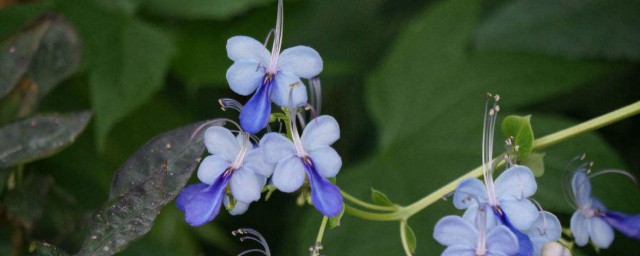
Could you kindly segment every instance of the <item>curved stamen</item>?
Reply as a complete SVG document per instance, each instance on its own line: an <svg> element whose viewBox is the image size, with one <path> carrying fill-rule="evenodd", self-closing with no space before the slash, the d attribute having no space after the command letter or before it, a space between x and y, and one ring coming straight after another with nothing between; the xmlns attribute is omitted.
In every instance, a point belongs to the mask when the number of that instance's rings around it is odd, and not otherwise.
<svg viewBox="0 0 640 256"><path fill-rule="evenodd" d="M243 141L239 152L234 161L230 167L234 170L236 170L240 168L243 164L244 163L244 159L249 148L249 141L250 137L248 133L244 132L240 132L243 138Z"/></svg>
<svg viewBox="0 0 640 256"><path fill-rule="evenodd" d="M225 118L219 118L211 120L210 120L204 123L195 129L191 136L190 135L190 140L194 138L203 128L212 125L221 125L219 126L225 125L226 121L227 122L234 124L240 128L240 126L232 120Z"/></svg>
<svg viewBox="0 0 640 256"><path fill-rule="evenodd" d="M606 169L591 174L587 177L589 177L589 179L605 174L612 174L610 173L620 174L628 178L637 186L639 185L634 175L628 172L623 170L613 169Z"/></svg>
<svg viewBox="0 0 640 256"><path fill-rule="evenodd" d="M289 123L291 130L292 139L295 147L297 156L303 158L307 156L307 154L303 147L302 148L301 139L299 133L298 133L296 120L297 114L297 108L293 106L292 94L293 92L293 87L290 87L289 93L289 97L288 101L290 113L289 114Z"/></svg>
<svg viewBox="0 0 640 256"><path fill-rule="evenodd" d="M576 162L584 160L587 154L582 154L578 155L573 158L569 162L565 167L563 174L562 181L563 195L565 199L573 208L578 209L580 208L576 201L577 201L572 187L572 183L573 177L576 172L582 171L587 172L588 168L588 163L582 163L577 167L573 168Z"/></svg>
<svg viewBox="0 0 640 256"><path fill-rule="evenodd" d="M533 199L534 198L529 198L530 201L535 205L539 212L539 213L543 219L543 229L538 229L538 231L541 236L546 236L548 224L547 219L545 215L542 207L537 200Z"/></svg>
<svg viewBox="0 0 640 256"><path fill-rule="evenodd" d="M242 228L231 232L233 236L243 235L246 235L239 238L241 242L243 242L247 240L252 240L257 242L261 244L262 245L264 250L256 249L251 249L243 252L237 255L240 256L245 255L249 253L256 252L261 253L267 256L270 256L270 250L268 245L266 241L262 235L258 232L252 229ZM249 236L252 235L254 236Z"/></svg>
<svg viewBox="0 0 640 256"><path fill-rule="evenodd" d="M218 101L223 111L225 111L228 109L232 109L237 111L240 112L242 111L243 105L237 101L233 99L229 98L222 98L218 100Z"/></svg>
<svg viewBox="0 0 640 256"><path fill-rule="evenodd" d="M266 72L274 75L277 71L276 69L281 47L283 30L283 4L282 0L278 0L278 11L276 23L276 28L274 34L274 41L272 47L271 56L269 64L267 68Z"/></svg>
<svg viewBox="0 0 640 256"><path fill-rule="evenodd" d="M493 145L497 115L500 109L497 103L500 99L499 95L492 96L491 94L487 93L486 97L483 127L483 137L482 141L483 145L482 153L483 161L483 174L488 195L488 203L493 206L497 205L497 201L495 195L495 191L492 174L493 174L494 167L492 163L493 153ZM491 108L489 108L489 101L493 98L493 104Z"/></svg>
<svg viewBox="0 0 640 256"><path fill-rule="evenodd" d="M315 108L317 114L314 113L314 118L319 114L321 110L322 100L321 89L321 85L320 78L318 77L313 77L313 78L309 80L309 84L311 93L311 100L312 104Z"/></svg>

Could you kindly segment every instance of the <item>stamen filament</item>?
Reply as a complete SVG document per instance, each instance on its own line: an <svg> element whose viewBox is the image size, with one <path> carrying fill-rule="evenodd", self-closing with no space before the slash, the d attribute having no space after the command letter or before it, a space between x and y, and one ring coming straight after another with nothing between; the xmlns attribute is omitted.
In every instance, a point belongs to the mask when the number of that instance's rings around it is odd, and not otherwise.
<svg viewBox="0 0 640 256"><path fill-rule="evenodd" d="M278 11L276 23L276 27L274 35L274 40L273 44L270 58L270 62L267 68L266 72L270 74L276 74L277 70L276 69L281 47L283 30L283 0L278 0Z"/></svg>

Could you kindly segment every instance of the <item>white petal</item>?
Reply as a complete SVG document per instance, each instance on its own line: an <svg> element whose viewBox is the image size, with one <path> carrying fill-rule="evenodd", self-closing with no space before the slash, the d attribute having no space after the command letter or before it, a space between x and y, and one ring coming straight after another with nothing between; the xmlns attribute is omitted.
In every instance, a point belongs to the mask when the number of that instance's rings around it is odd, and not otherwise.
<svg viewBox="0 0 640 256"><path fill-rule="evenodd" d="M239 201L246 202L259 201L262 187L262 182L260 178L252 171L246 168L241 168L233 172L230 182L231 187L231 191L235 199Z"/></svg>
<svg viewBox="0 0 640 256"><path fill-rule="evenodd" d="M295 155L296 151L292 141L288 139L281 134L273 132L264 135L260 141L260 148L262 148L263 158L266 163L272 164L276 164L281 160Z"/></svg>
<svg viewBox="0 0 640 256"><path fill-rule="evenodd" d="M296 76L292 73L288 72L278 72L274 78L275 88L272 88L271 95L271 100L276 104L282 107L290 108L292 104L294 108L304 105L307 101L307 93L305 84Z"/></svg>
<svg viewBox="0 0 640 256"><path fill-rule="evenodd" d="M238 94L246 96L254 92L258 86L260 86L265 74L265 69L256 62L252 61L241 60L236 62L227 70L226 77L227 80L231 89Z"/></svg>
<svg viewBox="0 0 640 256"><path fill-rule="evenodd" d="M287 193L293 192L300 188L305 180L306 174L305 168L300 158L293 156L282 160L276 165L276 167L272 179L273 184L280 190Z"/></svg>
<svg viewBox="0 0 640 256"><path fill-rule="evenodd" d="M228 56L230 60L236 61L245 60L249 60L261 63L265 66L270 56L269 51L265 48L263 44L252 38L247 36L235 36L229 39L228 39L226 47Z"/></svg>
<svg viewBox="0 0 640 256"><path fill-rule="evenodd" d="M310 79L318 75L323 70L323 62L318 52L311 48L306 46L296 46L284 50L280 55L278 61L278 69L283 71L290 72L299 77Z"/></svg>
<svg viewBox="0 0 640 256"><path fill-rule="evenodd" d="M204 158L199 167L197 173L197 175L201 182L211 185L231 164L231 162L226 160L222 156L218 155L211 155Z"/></svg>
<svg viewBox="0 0 640 256"><path fill-rule="evenodd" d="M585 171L579 171L581 170L575 172L572 178L572 191L578 207L582 207L591 203L591 184L588 176Z"/></svg>
<svg viewBox="0 0 640 256"><path fill-rule="evenodd" d="M240 201L236 201L236 203L232 209L230 210L229 211L230 214L235 216L236 215L240 215L244 213L248 210L250 203L245 203ZM230 200L228 196L225 196L223 202L226 208L228 208L230 204Z"/></svg>
<svg viewBox="0 0 640 256"><path fill-rule="evenodd" d="M335 177L338 173L342 165L341 157L338 154L334 149L328 146L323 147L315 149L315 150L307 152L312 160L318 172L322 177L327 178Z"/></svg>
<svg viewBox="0 0 640 256"><path fill-rule="evenodd" d="M453 245L448 247L444 250L440 256L476 256L475 249L473 248L469 248L462 246Z"/></svg>
<svg viewBox="0 0 640 256"><path fill-rule="evenodd" d="M270 177L273 173L276 164L269 164L265 162L263 157L262 148L256 148L246 153L244 161L243 167L251 169L253 172L266 178Z"/></svg>
<svg viewBox="0 0 640 256"><path fill-rule="evenodd" d="M444 216L435 226L433 236L436 241L445 246L459 246L467 248L475 248L479 234L475 226L470 222L458 216Z"/></svg>
<svg viewBox="0 0 640 256"><path fill-rule="evenodd" d="M233 162L239 152L240 146L237 141L235 137L228 129L218 126L213 126L208 128L205 132L204 137L205 138L204 142L206 146L209 153L221 155L225 159L230 162Z"/></svg>
<svg viewBox="0 0 640 256"><path fill-rule="evenodd" d="M502 253L506 255L515 255L518 251L519 246L518 241L516 237L506 226L502 225L498 225L493 228L488 232L487 237L487 245L488 249L491 253L496 254Z"/></svg>
<svg viewBox="0 0 640 256"><path fill-rule="evenodd" d="M580 211L576 211L572 216L570 222L570 227L573 235L575 239L576 245L583 246L587 244L589 239L589 221Z"/></svg>
<svg viewBox="0 0 640 256"><path fill-rule="evenodd" d="M526 199L520 200L510 199L512 200L503 200L499 201L500 206L509 219L511 223L515 228L520 230L524 230L528 229L539 216L539 212L535 205L530 201Z"/></svg>
<svg viewBox="0 0 640 256"><path fill-rule="evenodd" d="M475 205L481 204L487 201L487 191L485 186L483 182L478 179L474 178L467 178L460 182L457 186L454 192L454 196L453 201L455 207L459 209L464 209L469 207Z"/></svg>
<svg viewBox="0 0 640 256"><path fill-rule="evenodd" d="M609 247L613 241L614 237L614 232L612 227L605 222L605 221L598 217L594 217L590 219L589 232L593 244L599 248L605 249Z"/></svg>
<svg viewBox="0 0 640 256"><path fill-rule="evenodd" d="M534 176L530 169L524 166L516 165L504 171L495 181L495 189L497 200L510 198L523 199L530 197L535 193L537 186Z"/></svg>
<svg viewBox="0 0 640 256"><path fill-rule="evenodd" d="M301 141L304 149L307 151L311 151L317 148L324 147L332 144L340 138L340 129L338 124L336 120L332 116L326 115L322 115L310 121L305 128L301 137Z"/></svg>

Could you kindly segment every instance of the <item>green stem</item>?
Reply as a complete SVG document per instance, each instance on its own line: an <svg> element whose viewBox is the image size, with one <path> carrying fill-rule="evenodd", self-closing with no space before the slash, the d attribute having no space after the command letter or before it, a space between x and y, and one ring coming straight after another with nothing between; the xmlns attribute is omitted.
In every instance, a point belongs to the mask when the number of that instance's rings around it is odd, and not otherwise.
<svg viewBox="0 0 640 256"><path fill-rule="evenodd" d="M318 256L321 248L316 248L321 244L328 221L329 218L326 216L324 216L321 223L320 228L317 235L316 242L313 246L313 251L312 255L314 256Z"/></svg>
<svg viewBox="0 0 640 256"><path fill-rule="evenodd" d="M398 209L397 205L396 207L384 206L377 205L365 202L349 194L342 190L341 189L341 193L344 198L350 201L355 204L360 206L371 210L386 211L392 212L397 210Z"/></svg>
<svg viewBox="0 0 640 256"><path fill-rule="evenodd" d="M400 234L402 243L406 256L411 256L413 255L410 248L409 247L407 239L405 230L407 223L407 219L402 219L400 222Z"/></svg>
<svg viewBox="0 0 640 256"><path fill-rule="evenodd" d="M394 212L388 213L373 213L346 206L346 213L365 219L380 221L391 221L407 219L437 201L442 199L446 195L455 189L455 188L462 180L472 177L477 177L482 175L482 166L480 166L454 180L423 198L405 207L400 206ZM640 113L640 101L582 123L545 136L534 141L533 146L533 150L545 148L578 135L595 130ZM347 199L354 203L364 207L368 208L369 204L356 199L357 200ZM360 204L364 203L368 205Z"/></svg>

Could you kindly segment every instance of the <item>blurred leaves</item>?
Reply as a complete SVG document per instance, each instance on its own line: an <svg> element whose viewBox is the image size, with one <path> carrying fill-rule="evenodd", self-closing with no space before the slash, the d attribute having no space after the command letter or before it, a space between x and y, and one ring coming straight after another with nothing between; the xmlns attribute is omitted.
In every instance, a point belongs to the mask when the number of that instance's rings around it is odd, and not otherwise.
<svg viewBox="0 0 640 256"><path fill-rule="evenodd" d="M161 209L174 198L190 177L193 171L197 165L204 150L204 145L202 140L203 126L217 124L200 122L167 132L151 140L136 152L118 171L114 177L108 202L94 214L91 229L78 255L111 255L121 250L134 240L147 233L151 228Z"/></svg>
<svg viewBox="0 0 640 256"><path fill-rule="evenodd" d="M530 168L533 173L535 177L540 177L544 175L545 169L544 160L545 154L546 153L543 152L539 153L532 153L528 155L525 159L521 160L521 164Z"/></svg>
<svg viewBox="0 0 640 256"><path fill-rule="evenodd" d="M531 153L533 145L534 139L534 134L531 125L530 120L531 116L518 116L512 115L506 117L503 121L501 127L502 132L505 136L507 138L513 137L514 141L514 147L519 147L517 151L517 157L524 159Z"/></svg>
<svg viewBox="0 0 640 256"><path fill-rule="evenodd" d="M67 256L68 254L56 247L50 244L42 242L37 242L35 241L30 244L29 249L29 255L46 256Z"/></svg>
<svg viewBox="0 0 640 256"><path fill-rule="evenodd" d="M57 152L74 141L77 136L82 132L90 120L91 112L85 111L68 114L54 114L40 115L13 123L0 128L0 135L3 139L0 145L0 169L17 164L28 162L43 158L51 155Z"/></svg>
<svg viewBox="0 0 640 256"><path fill-rule="evenodd" d="M586 58L635 61L640 61L640 25L640 1L634 0L583 0L579 1L569 0L525 0L523 1L506 1L503 6L477 29L476 47L483 49L494 49L524 52L533 52L574 58Z"/></svg>
<svg viewBox="0 0 640 256"><path fill-rule="evenodd" d="M253 7L266 4L267 3L274 2L274 0L218 0L214 1L206 0L184 0L180 1L164 0L145 0L144 12L145 11L165 17L169 17L185 19L228 19L233 16L248 10Z"/></svg>

